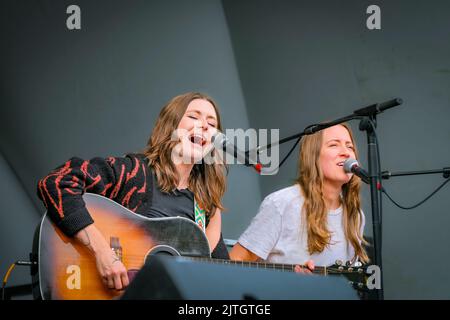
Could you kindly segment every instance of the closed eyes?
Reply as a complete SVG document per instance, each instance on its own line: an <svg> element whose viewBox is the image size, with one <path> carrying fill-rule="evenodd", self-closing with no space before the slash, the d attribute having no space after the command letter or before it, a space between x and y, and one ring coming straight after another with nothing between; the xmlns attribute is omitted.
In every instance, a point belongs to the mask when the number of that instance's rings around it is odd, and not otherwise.
<svg viewBox="0 0 450 320"><path fill-rule="evenodd" d="M195 116L189 115L188 116L188 117L194 120L199 120L199 118ZM208 126L209 125L215 128L216 126L216 124L214 123L208 122Z"/></svg>
<svg viewBox="0 0 450 320"><path fill-rule="evenodd" d="M346 147L352 150L356 150L355 149L353 145L347 145ZM340 145L333 143L335 144L331 144L328 146L333 147L337 147Z"/></svg>

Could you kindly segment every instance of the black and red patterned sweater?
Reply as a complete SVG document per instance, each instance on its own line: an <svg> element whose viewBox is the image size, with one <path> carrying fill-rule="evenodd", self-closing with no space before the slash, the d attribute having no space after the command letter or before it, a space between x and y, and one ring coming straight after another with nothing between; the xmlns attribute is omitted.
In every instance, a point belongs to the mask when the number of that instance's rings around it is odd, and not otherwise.
<svg viewBox="0 0 450 320"><path fill-rule="evenodd" d="M109 198L136 213L144 215L151 204L151 195L153 186L152 173L148 165L148 161L143 154L130 154L123 157L113 157L105 158L97 157L87 161L75 156L43 178L38 183L38 196L43 202L47 209L47 213L51 219L63 233L70 237L74 236L77 232L94 222L85 205L82 195L86 192L98 194ZM220 241L212 253L214 258L228 258L228 253L221 234Z"/></svg>

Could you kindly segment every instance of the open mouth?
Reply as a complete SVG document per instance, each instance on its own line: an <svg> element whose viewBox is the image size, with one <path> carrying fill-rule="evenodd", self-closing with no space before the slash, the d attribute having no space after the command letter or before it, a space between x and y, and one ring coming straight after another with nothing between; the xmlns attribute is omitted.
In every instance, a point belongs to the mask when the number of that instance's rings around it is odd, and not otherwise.
<svg viewBox="0 0 450 320"><path fill-rule="evenodd" d="M344 161L340 161L342 162L338 162L337 165L338 166L343 167L344 165Z"/></svg>
<svg viewBox="0 0 450 320"><path fill-rule="evenodd" d="M203 136L194 134L189 137L190 142L196 145L203 146L206 144L206 140Z"/></svg>

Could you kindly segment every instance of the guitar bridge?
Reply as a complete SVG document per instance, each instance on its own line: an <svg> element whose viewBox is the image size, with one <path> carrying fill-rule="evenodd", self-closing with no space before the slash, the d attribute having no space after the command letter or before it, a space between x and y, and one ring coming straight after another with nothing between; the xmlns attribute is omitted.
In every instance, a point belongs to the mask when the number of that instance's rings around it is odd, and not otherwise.
<svg viewBox="0 0 450 320"><path fill-rule="evenodd" d="M117 237L110 237L110 246L112 250L120 260L121 262L122 260L122 256L123 256L122 252L122 248L120 244L119 238Z"/></svg>

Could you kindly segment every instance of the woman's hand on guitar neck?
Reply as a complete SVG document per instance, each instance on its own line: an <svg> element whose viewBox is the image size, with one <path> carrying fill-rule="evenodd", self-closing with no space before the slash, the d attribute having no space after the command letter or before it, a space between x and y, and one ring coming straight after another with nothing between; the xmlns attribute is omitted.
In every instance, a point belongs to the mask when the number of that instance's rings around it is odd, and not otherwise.
<svg viewBox="0 0 450 320"><path fill-rule="evenodd" d="M314 271L314 266L315 268L314 261L312 260L308 260L302 265L296 265L294 269L295 272L297 273L312 274L312 271Z"/></svg>
<svg viewBox="0 0 450 320"><path fill-rule="evenodd" d="M127 271L121 260L117 256L98 229L92 224L77 233L75 237L78 241L84 245L94 254L96 261L96 266L99 273L105 286L110 289L123 290L129 285L129 281Z"/></svg>

